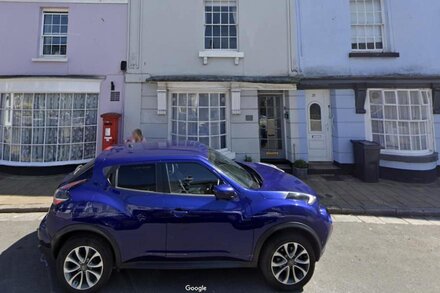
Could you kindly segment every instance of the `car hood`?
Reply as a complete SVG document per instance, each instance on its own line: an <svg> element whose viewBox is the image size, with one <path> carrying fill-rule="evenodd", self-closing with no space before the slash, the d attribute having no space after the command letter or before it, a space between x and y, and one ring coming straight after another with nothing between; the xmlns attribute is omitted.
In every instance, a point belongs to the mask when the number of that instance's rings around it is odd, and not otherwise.
<svg viewBox="0 0 440 293"><path fill-rule="evenodd" d="M301 180L292 175L288 174L272 165L260 163L243 163L247 166L251 168L258 173L263 180L263 184L260 189L262 191L294 192L302 192L314 195L316 195L316 192Z"/></svg>

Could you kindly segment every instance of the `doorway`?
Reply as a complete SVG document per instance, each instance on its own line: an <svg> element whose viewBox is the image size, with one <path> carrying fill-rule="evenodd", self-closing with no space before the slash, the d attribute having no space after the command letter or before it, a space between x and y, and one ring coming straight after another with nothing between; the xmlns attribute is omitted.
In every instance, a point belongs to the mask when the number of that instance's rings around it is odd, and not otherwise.
<svg viewBox="0 0 440 293"><path fill-rule="evenodd" d="M280 160L285 159L284 142L284 131L283 126L284 124L282 107L283 99L283 94L260 94L258 98L259 112L259 124L260 146L261 160Z"/></svg>
<svg viewBox="0 0 440 293"><path fill-rule="evenodd" d="M328 90L315 90L306 92L306 96L307 104L306 102L307 121L308 157L310 162L333 162L332 131L332 117L330 99L330 94Z"/></svg>

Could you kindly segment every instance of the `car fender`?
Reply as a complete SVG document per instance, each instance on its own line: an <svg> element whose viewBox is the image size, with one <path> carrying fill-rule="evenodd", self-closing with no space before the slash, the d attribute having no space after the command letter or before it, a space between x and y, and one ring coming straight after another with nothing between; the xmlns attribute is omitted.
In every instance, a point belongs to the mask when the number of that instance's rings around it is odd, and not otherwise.
<svg viewBox="0 0 440 293"><path fill-rule="evenodd" d="M59 242L68 234L75 232L88 232L96 234L102 237L107 240L111 247L115 257L115 265L118 269L121 263L121 255L118 244L111 234L106 231L102 228L93 225L87 224L72 224L62 229L56 233L52 239L51 244L52 252L53 256L55 256L60 247L58 246L62 243Z"/></svg>
<svg viewBox="0 0 440 293"><path fill-rule="evenodd" d="M313 246L318 250L316 254L316 261L318 261L321 254L322 249L322 245L320 240L316 232L309 226L303 223L299 222L285 222L283 223L277 224L273 226L264 232L258 239L255 246L254 251L252 262L257 266L262 249L267 240L276 233L283 230L290 229L295 229L300 230L311 236L314 241Z"/></svg>

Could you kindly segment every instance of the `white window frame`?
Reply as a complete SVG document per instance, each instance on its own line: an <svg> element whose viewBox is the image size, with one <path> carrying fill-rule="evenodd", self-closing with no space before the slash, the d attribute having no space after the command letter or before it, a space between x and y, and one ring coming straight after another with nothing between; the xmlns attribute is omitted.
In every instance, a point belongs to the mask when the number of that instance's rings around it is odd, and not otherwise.
<svg viewBox="0 0 440 293"><path fill-rule="evenodd" d="M204 25L203 38L204 50L209 51L238 51L239 47L239 25L238 0L204 0ZM228 31L228 48L206 48L206 27L216 25L214 24L210 24L206 23L206 8L210 2L212 7L221 6L231 7L235 6L236 14L235 18L236 36L236 48L230 48L230 39L231 37ZM226 25L231 26L228 20L228 24L222 24L221 21L219 25ZM212 14L215 11L211 11ZM229 11L228 13L228 19L229 17Z"/></svg>
<svg viewBox="0 0 440 293"><path fill-rule="evenodd" d="M66 54L64 55L58 54L60 55L44 54L44 25L45 15L48 14L67 14L68 19L69 17L69 13L68 9L62 8L44 8L41 13L41 21L40 36L39 57L41 58L36 58L32 60L35 62L42 61L46 59L54 59L54 61L58 60L59 59L63 61L67 58L67 51L69 36L68 38L69 25L69 21L67 25L67 30L66 34L52 35L50 36L55 37L66 37Z"/></svg>
<svg viewBox="0 0 440 293"><path fill-rule="evenodd" d="M368 50L367 45L365 49L359 49L359 44L362 44L360 43L356 43L358 44L358 48L357 49L353 49L353 43L352 36L351 34L350 41L350 48L352 52L357 52L355 53L364 52L378 52L378 53L387 51L388 46L387 42L386 29L386 15L385 11L386 7L384 2L385 0L380 0L381 10L382 23L380 24L381 28L382 42L382 49L378 49L374 48L375 49L369 49ZM365 27L370 26L374 26L372 27L379 26L379 24L378 23L372 24L358 24L360 23L353 24L353 20L351 16L351 4L352 0L349 0L350 18L350 33L353 34L353 28L357 26ZM368 0L353 0L356 1L370 1ZM363 12L366 14L366 11Z"/></svg>
<svg viewBox="0 0 440 293"><path fill-rule="evenodd" d="M6 93L2 93L10 96L10 107L4 107L4 111L10 110L10 123L1 125L0 129L3 133L6 127L13 128L12 122L13 116L15 95L20 94L24 95L29 94L33 95L32 100L33 102L36 94L45 94L45 114L47 117L47 111L58 111L58 124L53 126L43 125L45 126L32 126L32 127L23 125L23 117L21 117L20 126L15 126L20 128L20 143L14 143L4 144L2 140L1 144L5 145L14 146L29 146L31 151L30 154L30 162L22 161L22 157L20 153L19 161L11 161L12 153L10 151L8 160L4 160L2 153L0 157L0 164L14 166L56 166L68 164L79 164L86 163L92 159L88 158L85 158L85 145L94 143L95 147L94 158L98 152L99 130L99 108L100 104L99 97L100 96L99 92L63 92L47 91L43 92L36 90L31 92L27 91L10 91ZM69 109L62 109L59 107L56 109L48 109L47 104L48 94L72 94L74 99L74 94L85 94L85 104L87 101L87 95L97 95L98 97L96 109L94 108L90 110L96 110L97 119L95 124L87 125L85 124L87 107L84 107L84 114L83 137L82 142L74 143L60 143L58 139L60 128L70 128L71 132L70 136L72 140L73 134L72 130L75 126L72 121L69 127L60 125L60 112L63 110L69 110ZM83 151L82 158L77 160L57 161L44 161L46 146L55 146L55 158L58 158L58 145L70 145L69 156L70 160L73 145L83 145ZM43 144L35 144L32 140L30 144L22 144L22 129L31 129L32 131L37 128L42 128L46 129L53 128L57 128L57 140L56 144L46 144L46 131L43 138ZM85 142L85 127L96 127L96 141L92 142ZM43 162L32 161L32 149L36 146L43 147ZM19 109L16 111L32 111L32 120L34 120L34 104L32 108L27 110ZM76 110L73 107L73 99L72 104L71 113ZM33 134L30 139L33 140ZM2 136L4 139L4 132Z"/></svg>
<svg viewBox="0 0 440 293"><path fill-rule="evenodd" d="M203 64L206 65L208 64L208 59L213 58L234 59L235 65L239 65L240 59L244 58L244 53L239 50L240 46L240 42L239 23L240 22L239 15L239 0L203 0L203 34L202 38L203 50L199 52L199 57L203 59ZM236 9L235 25L236 27L236 41L237 47L232 49L229 48L225 49L212 49L206 48L206 26L211 24L206 24L206 8L210 2L215 3L224 3L227 5L219 5L222 6L230 6L229 4L234 2ZM230 36L227 37L230 38Z"/></svg>
<svg viewBox="0 0 440 293"><path fill-rule="evenodd" d="M208 88L204 89L204 88L191 89L191 88L186 89L181 89L173 89L169 91L168 96L168 109L169 113L168 126L168 138L171 142L172 138L172 128L173 116L172 109L173 111L172 98L173 94L224 94L226 100L225 107L226 137L226 147L224 148L218 149L218 151L229 151L231 143L230 134L230 98L229 91L224 89ZM209 140L211 141L211 134ZM199 123L199 121L196 122Z"/></svg>
<svg viewBox="0 0 440 293"><path fill-rule="evenodd" d="M372 91L382 91L383 97L384 100L384 91L392 91L396 92L397 104L398 106L398 100L397 91L425 91L429 93L428 102L429 102L427 112L427 120L422 120L427 122L427 150L402 150L382 149L380 153L384 154L404 156L419 156L428 155L434 153L436 149L435 140L434 118L433 114L432 95L432 90L428 88L401 88L397 89L381 88L368 88L367 93L365 104L366 111L365 118L365 131L367 140L373 141L372 122L371 112L370 93ZM397 133L398 138L399 140L399 133ZM398 122L401 120L394 120ZM384 128L384 130L384 135L386 132ZM385 115L385 112L382 114ZM384 127L386 127L384 123Z"/></svg>

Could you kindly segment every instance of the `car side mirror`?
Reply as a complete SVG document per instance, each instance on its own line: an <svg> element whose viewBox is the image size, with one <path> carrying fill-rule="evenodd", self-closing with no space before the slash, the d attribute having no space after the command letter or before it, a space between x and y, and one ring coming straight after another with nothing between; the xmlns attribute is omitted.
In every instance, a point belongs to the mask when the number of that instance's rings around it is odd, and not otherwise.
<svg viewBox="0 0 440 293"><path fill-rule="evenodd" d="M235 191L231 186L226 184L221 184L223 185L218 185L214 187L214 193L217 199L224 200L230 200L234 199L237 195Z"/></svg>

